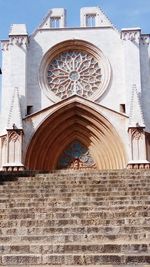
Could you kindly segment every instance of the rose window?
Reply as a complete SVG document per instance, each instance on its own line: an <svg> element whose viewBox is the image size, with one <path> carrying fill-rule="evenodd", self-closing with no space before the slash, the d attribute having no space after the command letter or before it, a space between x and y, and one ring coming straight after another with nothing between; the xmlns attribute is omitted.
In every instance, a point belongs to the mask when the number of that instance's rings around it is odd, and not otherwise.
<svg viewBox="0 0 150 267"><path fill-rule="evenodd" d="M64 99L72 95L76 94L81 96L87 98L91 96L99 89L101 82L102 78L102 74L100 65L97 59L92 55L85 52L75 51L69 51L67 52L63 52L57 56L52 60L48 66L47 76L48 86L49 90L53 92L55 95L61 99Z"/></svg>

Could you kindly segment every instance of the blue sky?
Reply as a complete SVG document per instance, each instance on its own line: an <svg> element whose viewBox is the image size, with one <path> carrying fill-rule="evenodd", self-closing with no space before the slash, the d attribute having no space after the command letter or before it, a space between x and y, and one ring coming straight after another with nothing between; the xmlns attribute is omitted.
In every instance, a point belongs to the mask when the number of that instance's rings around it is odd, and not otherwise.
<svg viewBox="0 0 150 267"><path fill-rule="evenodd" d="M47 13L49 9L56 7L63 7L67 9L67 23L69 27L79 26L79 16L81 7L90 6L100 6L112 22L118 29L130 27L140 27L143 33L150 33L150 0L87 0L0 0L0 40L7 39L11 24L21 23L25 23L27 25L28 33L31 34L41 22ZM0 67L1 65L1 52L0 54ZM1 84L1 77L0 82Z"/></svg>
<svg viewBox="0 0 150 267"><path fill-rule="evenodd" d="M57 7L63 7L67 9L68 26L72 27L75 26L79 26L79 11L81 7L86 6L100 6L111 20L115 26L119 29L126 27L141 27L144 33L150 33L150 0L94 0L0 0L0 39L7 39L8 34L9 30L11 24L16 23L23 23L27 24L28 31L30 35L39 24L47 13L50 8Z"/></svg>

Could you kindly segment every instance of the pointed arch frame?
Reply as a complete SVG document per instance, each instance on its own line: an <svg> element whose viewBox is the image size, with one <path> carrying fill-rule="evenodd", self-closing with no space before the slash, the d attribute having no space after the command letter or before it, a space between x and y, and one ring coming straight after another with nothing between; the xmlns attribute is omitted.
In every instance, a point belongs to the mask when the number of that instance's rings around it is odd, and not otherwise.
<svg viewBox="0 0 150 267"><path fill-rule="evenodd" d="M120 137L115 129L111 123L101 114L88 105L84 99L84 104L76 101L68 103L66 99L66 105L64 100L63 104L60 104L60 108L59 108L45 119L39 127L32 138L29 145L26 155L25 164L26 168L34 170L50 171L56 169L58 159L61 154L67 145L76 139L80 141L88 148L90 152L92 157L96 163L97 169L120 169L125 168L127 163L125 149Z"/></svg>

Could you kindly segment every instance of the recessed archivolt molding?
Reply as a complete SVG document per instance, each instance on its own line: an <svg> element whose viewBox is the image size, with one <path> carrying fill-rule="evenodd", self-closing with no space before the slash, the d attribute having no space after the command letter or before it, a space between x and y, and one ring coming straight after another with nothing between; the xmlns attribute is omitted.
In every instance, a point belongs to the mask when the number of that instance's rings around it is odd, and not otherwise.
<svg viewBox="0 0 150 267"><path fill-rule="evenodd" d="M32 139L29 145L26 155L25 165L28 169L39 170L44 170L49 171L57 168L57 163L60 156L64 150L69 144L75 140L79 140L84 145L88 148L91 155L96 164L97 169L120 169L125 168L127 163L125 151L124 147L122 143L121 139L112 125L104 116L93 109L85 105L81 105L80 103L74 102L63 107L55 112L46 119L40 126L37 130Z"/></svg>
<svg viewBox="0 0 150 267"><path fill-rule="evenodd" d="M48 85L47 74L48 74L49 64L57 57L64 52L73 51L85 52L86 53L92 56L99 64L101 71L102 76L101 77L101 82L98 90L90 96L89 97L90 100L94 101L98 99L105 91L108 87L111 77L111 68L110 64L108 60L104 55L101 50L92 44L88 42L81 40L68 40L63 42L62 42L54 46L49 50L47 52L44 56L41 62L39 70L39 83L41 88L47 97L55 102L61 101L60 100L60 98L53 93L50 89Z"/></svg>

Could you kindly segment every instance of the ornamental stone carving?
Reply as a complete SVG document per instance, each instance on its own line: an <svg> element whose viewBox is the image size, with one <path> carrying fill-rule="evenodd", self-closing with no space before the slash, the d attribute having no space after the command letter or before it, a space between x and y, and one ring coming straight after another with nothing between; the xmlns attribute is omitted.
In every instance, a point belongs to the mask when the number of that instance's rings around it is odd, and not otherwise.
<svg viewBox="0 0 150 267"><path fill-rule="evenodd" d="M21 36L20 35L16 36L12 36L9 38L10 44L11 45L17 45L21 47L22 46L27 46L28 42L28 38L25 34L25 36Z"/></svg>
<svg viewBox="0 0 150 267"><path fill-rule="evenodd" d="M55 102L65 99L73 95L78 95L85 98L89 98L91 100L95 100L99 99L108 87L110 81L111 75L111 70L109 62L100 50L94 46L86 42L77 40L73 40L69 41L66 41L55 46L48 51L45 55L41 63L39 71L39 78L40 84L46 96Z"/></svg>
<svg viewBox="0 0 150 267"><path fill-rule="evenodd" d="M49 88L55 95L62 99L64 99L74 94L82 96L86 98L90 97L95 92L98 90L101 82L101 77L102 77L100 65L96 59L91 55L85 52L75 51L67 51L69 52L64 52L59 55L49 64L48 69L48 76L47 76Z"/></svg>
<svg viewBox="0 0 150 267"><path fill-rule="evenodd" d="M138 140L143 138L143 129L139 129L135 128L136 129L131 130L132 140Z"/></svg>
<svg viewBox="0 0 150 267"><path fill-rule="evenodd" d="M1 47L2 51L8 51L9 49L9 45L10 45L8 40L4 40L2 41L1 42Z"/></svg>
<svg viewBox="0 0 150 267"><path fill-rule="evenodd" d="M136 29L138 30L133 30L127 29L129 30L122 30L121 34L121 38L125 41L130 40L128 41L135 42L139 42L140 38L140 30Z"/></svg>
<svg viewBox="0 0 150 267"><path fill-rule="evenodd" d="M150 43L150 35L148 34L145 34L141 35L141 41L143 45L149 45Z"/></svg>

